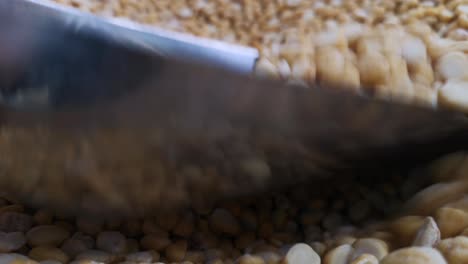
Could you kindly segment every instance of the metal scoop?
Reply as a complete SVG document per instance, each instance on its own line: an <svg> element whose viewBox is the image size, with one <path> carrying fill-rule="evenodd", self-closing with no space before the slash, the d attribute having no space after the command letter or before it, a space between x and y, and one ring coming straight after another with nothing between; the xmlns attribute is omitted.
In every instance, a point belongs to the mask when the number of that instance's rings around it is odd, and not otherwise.
<svg viewBox="0 0 468 264"><path fill-rule="evenodd" d="M258 55L251 49L148 28L134 24L101 19L66 8L37 1L0 0L0 125L0 189L34 206L47 206L72 213L89 213L102 216L129 214L133 216L218 199L237 197L329 177L344 177L352 172L375 169L390 169L432 159L441 154L468 147L468 120L463 114L367 98L342 91L344 87L318 87L306 88L269 80L258 80L249 76Z"/></svg>

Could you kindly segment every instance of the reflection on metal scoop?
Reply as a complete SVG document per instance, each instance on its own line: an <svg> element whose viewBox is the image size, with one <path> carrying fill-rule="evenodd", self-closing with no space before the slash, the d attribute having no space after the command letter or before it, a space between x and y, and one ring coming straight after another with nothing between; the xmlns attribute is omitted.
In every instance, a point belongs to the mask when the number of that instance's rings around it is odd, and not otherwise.
<svg viewBox="0 0 468 264"><path fill-rule="evenodd" d="M39 5L32 1L14 1L0 0L0 98L3 106L0 118L0 187L33 205L50 206L56 209L105 215L123 214L140 215L154 210L249 194L325 177L333 177L339 173L385 166L395 167L433 158L442 153L468 147L468 119L455 113L369 99L326 87L305 88L285 85L279 82L253 79L246 75L252 68L257 55L249 49L196 47L177 38L174 45L158 46L159 35L141 29L118 26L82 14ZM82 21L79 25L65 21Z"/></svg>

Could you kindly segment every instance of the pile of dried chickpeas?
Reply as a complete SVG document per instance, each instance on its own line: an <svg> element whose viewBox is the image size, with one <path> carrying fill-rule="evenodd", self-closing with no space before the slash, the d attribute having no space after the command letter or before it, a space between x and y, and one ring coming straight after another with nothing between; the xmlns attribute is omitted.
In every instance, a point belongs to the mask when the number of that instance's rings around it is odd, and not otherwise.
<svg viewBox="0 0 468 264"><path fill-rule="evenodd" d="M406 263L419 264L468 263L468 153L453 153L410 175L395 175L390 178L364 182L352 177L327 185L332 187L326 190L312 186L294 188L286 192L265 197L210 205L171 214L156 214L143 219L118 219L102 221L84 216L73 218L53 214L45 210L32 210L7 197L0 199L0 253L0 263L224 263L255 264L285 263L294 264L389 264ZM258 76L305 83L322 82L341 82L352 88L373 87L372 93L377 96L452 108L468 113L468 0L425 1L355 0L111 0L54 0L102 16L126 18L147 24L258 48L261 54L255 72Z"/></svg>
<svg viewBox="0 0 468 264"><path fill-rule="evenodd" d="M370 92L377 96L433 105L440 105L468 112L467 88L468 84L468 59L466 55L468 48L468 3L463 0L401 0L397 1L383 0L273 0L177 0L173 1L135 0L106 1L88 0L55 0L102 16L124 18L173 30L258 48L262 55L256 70L258 75L303 82L345 83L349 88L372 87Z"/></svg>
<svg viewBox="0 0 468 264"><path fill-rule="evenodd" d="M209 205L205 204L182 211L152 215L142 219L112 219L102 220L85 216L71 217L51 213L45 210L31 210L8 198L0 199L0 253L0 263L214 263L323 263L327 264L370 263L466 263L468 246L468 206L466 173L468 165L468 155L464 153L455 153L409 175L396 173L389 178L377 177L365 181L359 176L342 178L324 183L330 188L324 188L320 185L300 186L285 192Z"/></svg>

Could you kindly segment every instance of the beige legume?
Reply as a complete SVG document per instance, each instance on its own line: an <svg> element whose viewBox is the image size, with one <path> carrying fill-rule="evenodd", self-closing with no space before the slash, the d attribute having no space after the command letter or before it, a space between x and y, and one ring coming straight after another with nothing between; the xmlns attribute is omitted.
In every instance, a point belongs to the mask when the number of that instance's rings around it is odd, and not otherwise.
<svg viewBox="0 0 468 264"><path fill-rule="evenodd" d="M333 249L325 255L324 260L324 264L347 264L354 250L351 245L343 245Z"/></svg>
<svg viewBox="0 0 468 264"><path fill-rule="evenodd" d="M57 226L49 225L40 225L42 226L37 226L32 229L26 233L27 240L29 245L34 246L57 246L61 244L64 240L68 238L70 234L69 234L68 230L62 228Z"/></svg>
<svg viewBox="0 0 468 264"><path fill-rule="evenodd" d="M390 229L395 233L398 239L402 245L409 245L416 235L419 229L424 223L424 218L419 216L406 216L396 220L390 225Z"/></svg>
<svg viewBox="0 0 468 264"><path fill-rule="evenodd" d="M349 263L351 264L379 264L379 260L373 255L367 254L363 254L361 255Z"/></svg>
<svg viewBox="0 0 468 264"><path fill-rule="evenodd" d="M321 259L320 257L309 245L301 243L302 244L297 244L290 248L287 253L284 260L284 263L295 264L295 263L300 264L319 264L321 263Z"/></svg>
<svg viewBox="0 0 468 264"><path fill-rule="evenodd" d="M439 91L439 101L441 105L454 110L459 110L464 112L468 112L468 101L467 97L468 91L468 81L461 81L449 80Z"/></svg>
<svg viewBox="0 0 468 264"><path fill-rule="evenodd" d="M466 55L463 52L455 51L454 52L450 52L444 55L438 59L437 69L442 78L446 80L462 80L468 77L468 71L466 67L468 64L468 60Z"/></svg>
<svg viewBox="0 0 468 264"><path fill-rule="evenodd" d="M241 257L237 260L237 263L240 264L265 264L265 262L263 258L256 256L249 255L245 255Z"/></svg>
<svg viewBox="0 0 468 264"><path fill-rule="evenodd" d="M190 250L189 252L188 250L185 256L185 259L194 263L204 263L205 261L205 254L201 251L196 251Z"/></svg>
<svg viewBox="0 0 468 264"><path fill-rule="evenodd" d="M388 247L387 243L381 240L373 238L366 238L362 239L359 239L353 243L354 252L353 253L351 259L355 259L361 255L364 254L369 254L375 256L379 261L383 258L388 254Z"/></svg>
<svg viewBox="0 0 468 264"><path fill-rule="evenodd" d="M457 235L463 231L468 225L468 213L458 209L452 208L441 208L436 211L435 219L440 229L442 238L451 237Z"/></svg>
<svg viewBox="0 0 468 264"><path fill-rule="evenodd" d="M355 237L349 236L340 236L342 237L335 238L334 245L337 246L343 245L345 244L352 245L357 239Z"/></svg>
<svg viewBox="0 0 468 264"><path fill-rule="evenodd" d="M43 261L40 261L39 264L61 264L62 262L54 260L47 260Z"/></svg>
<svg viewBox="0 0 468 264"><path fill-rule="evenodd" d="M69 258L63 251L59 249L54 247L44 246L40 246L38 247L32 248L30 252L29 253L29 257L34 260L38 261L53 260L58 261L62 263L68 263L69 259Z"/></svg>
<svg viewBox="0 0 468 264"><path fill-rule="evenodd" d="M83 252L82 252L75 257L75 260L86 261L93 261L107 263L114 261L116 258L115 256L109 253L103 251L95 250L87 250Z"/></svg>
<svg viewBox="0 0 468 264"><path fill-rule="evenodd" d="M468 237L460 236L457 237L445 239L440 242L437 247L443 254L447 260L451 264L458 264L467 263L468 259Z"/></svg>
<svg viewBox="0 0 468 264"><path fill-rule="evenodd" d="M138 252L126 255L126 261L140 263L150 263L154 262L159 261L160 256L159 253L158 253L154 251L144 251L142 252Z"/></svg>
<svg viewBox="0 0 468 264"><path fill-rule="evenodd" d="M428 215L445 204L461 198L468 190L468 184L465 182L451 182L447 183L439 183L432 185L416 194L411 200L407 202L406 206L408 211L415 214L424 215Z"/></svg>
<svg viewBox="0 0 468 264"><path fill-rule="evenodd" d="M13 205L8 205L0 208L0 214L3 214L9 212L13 212L20 213L24 212L24 206L23 206L19 204L11 204Z"/></svg>
<svg viewBox="0 0 468 264"><path fill-rule="evenodd" d="M406 248L395 251L391 253L381 261L381 264L397 264L404 263L425 264L445 264L447 263L441 254L436 250L431 248L425 247L409 247L411 248Z"/></svg>
<svg viewBox="0 0 468 264"><path fill-rule="evenodd" d="M38 263L34 261L23 255L12 253L8 254L0 254L0 263L5 264L36 264Z"/></svg>

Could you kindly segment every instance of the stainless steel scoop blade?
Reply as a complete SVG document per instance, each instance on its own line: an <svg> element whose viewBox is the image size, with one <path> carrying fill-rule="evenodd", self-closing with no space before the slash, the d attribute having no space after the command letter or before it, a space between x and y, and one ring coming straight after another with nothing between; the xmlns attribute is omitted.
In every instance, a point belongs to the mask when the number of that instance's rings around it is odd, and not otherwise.
<svg viewBox="0 0 468 264"><path fill-rule="evenodd" d="M412 165L468 146L468 120L463 114L373 99L345 92L343 87L301 87L270 80L259 80L248 76L258 56L254 50L174 33L98 18L52 4L44 4L38 1L0 0L0 100L2 107L0 114L0 189L35 206L50 206L55 209L104 215L117 214L144 214L156 209L169 208L216 199L240 196L326 177L345 177L351 171Z"/></svg>

